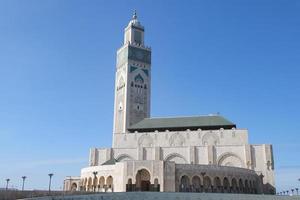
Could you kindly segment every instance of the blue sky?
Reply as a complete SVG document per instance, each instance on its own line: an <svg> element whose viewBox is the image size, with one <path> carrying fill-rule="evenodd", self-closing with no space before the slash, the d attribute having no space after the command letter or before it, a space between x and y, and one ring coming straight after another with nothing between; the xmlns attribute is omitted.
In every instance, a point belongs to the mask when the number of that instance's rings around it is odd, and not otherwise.
<svg viewBox="0 0 300 200"><path fill-rule="evenodd" d="M300 177L299 145L300 114L300 68L300 0L251 0L175 1L171 0L155 1L46 0L0 0L0 187L4 187L6 178L11 178L11 186L21 188L21 176L28 176L25 188L34 189L46 189L48 185L48 173L53 172L53 189L61 189L64 176L80 174L80 169L87 165L89 147L111 147L114 79L116 52L123 42L123 31L131 17L134 8L138 11L139 18L146 29L146 44L152 47L152 116L181 116L219 113L237 124L238 128L249 128L249 141L254 144L273 143L276 172L276 183L279 190L300 186L296 179Z"/></svg>

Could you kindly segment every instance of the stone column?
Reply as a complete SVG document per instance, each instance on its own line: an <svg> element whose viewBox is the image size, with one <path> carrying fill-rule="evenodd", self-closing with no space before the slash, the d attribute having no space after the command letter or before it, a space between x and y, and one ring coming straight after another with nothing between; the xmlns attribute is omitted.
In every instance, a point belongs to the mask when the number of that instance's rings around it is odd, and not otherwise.
<svg viewBox="0 0 300 200"><path fill-rule="evenodd" d="M189 156L190 164L196 164L196 158L195 160L196 157L195 152L196 154L195 146L190 146L189 151Z"/></svg>
<svg viewBox="0 0 300 200"><path fill-rule="evenodd" d="M207 146L208 156L208 164L215 164L215 159L216 161L215 156L215 150L213 145L209 145Z"/></svg>
<svg viewBox="0 0 300 200"><path fill-rule="evenodd" d="M137 151L138 156L137 154L138 161L139 160L143 160L144 156L144 148L140 146L138 146Z"/></svg>
<svg viewBox="0 0 300 200"><path fill-rule="evenodd" d="M160 157L161 152L161 147L154 147L154 160L161 160L161 157L160 159L161 156Z"/></svg>
<svg viewBox="0 0 300 200"><path fill-rule="evenodd" d="M252 159L251 152L251 146L247 144L246 146L245 144L245 158L244 163L246 167L246 168L251 169L252 169L252 161L251 157Z"/></svg>

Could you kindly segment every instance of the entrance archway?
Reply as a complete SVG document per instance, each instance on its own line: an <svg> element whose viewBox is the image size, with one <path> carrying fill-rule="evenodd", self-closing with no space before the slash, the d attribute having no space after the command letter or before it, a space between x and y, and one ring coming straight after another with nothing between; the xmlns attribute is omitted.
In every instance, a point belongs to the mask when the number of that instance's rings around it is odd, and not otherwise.
<svg viewBox="0 0 300 200"><path fill-rule="evenodd" d="M132 180L133 179L129 178L127 183L126 186L126 192L134 191L133 190Z"/></svg>
<svg viewBox="0 0 300 200"><path fill-rule="evenodd" d="M203 184L204 192L211 192L211 187L212 185L210 177L206 176L205 176L203 180Z"/></svg>
<svg viewBox="0 0 300 200"><path fill-rule="evenodd" d="M112 176L108 176L106 180L106 185L108 193L109 192L113 192L113 177Z"/></svg>
<svg viewBox="0 0 300 200"><path fill-rule="evenodd" d="M227 177L224 177L223 182L224 193L230 193L230 185L229 181Z"/></svg>
<svg viewBox="0 0 300 200"><path fill-rule="evenodd" d="M105 179L102 175L99 179L99 183L98 187L99 187L98 191L103 192L105 191Z"/></svg>
<svg viewBox="0 0 300 200"><path fill-rule="evenodd" d="M190 184L190 180L188 176L185 175L181 177L180 186L180 191L183 192L189 192Z"/></svg>
<svg viewBox="0 0 300 200"><path fill-rule="evenodd" d="M150 184L151 186L150 177L151 179L149 171L145 169L142 169L138 171L136 175L136 189L140 191L150 191Z"/></svg>
<svg viewBox="0 0 300 200"><path fill-rule="evenodd" d="M238 184L236 179L234 177L232 180L231 186L232 184L232 191L233 193L237 193L238 191Z"/></svg>
<svg viewBox="0 0 300 200"><path fill-rule="evenodd" d="M77 184L75 183L74 182L71 186L71 191L76 191L77 189Z"/></svg>
<svg viewBox="0 0 300 200"><path fill-rule="evenodd" d="M200 192L201 187L201 183L200 178L199 176L194 176L192 179L192 192Z"/></svg>
<svg viewBox="0 0 300 200"><path fill-rule="evenodd" d="M214 180L214 187L213 192L220 193L218 192L222 192L222 190L221 181L219 177L215 177Z"/></svg>

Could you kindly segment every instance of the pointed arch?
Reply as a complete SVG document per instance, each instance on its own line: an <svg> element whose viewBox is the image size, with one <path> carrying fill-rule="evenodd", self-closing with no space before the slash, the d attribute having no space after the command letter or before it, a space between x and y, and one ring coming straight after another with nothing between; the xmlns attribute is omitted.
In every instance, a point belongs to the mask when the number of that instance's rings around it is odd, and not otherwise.
<svg viewBox="0 0 300 200"><path fill-rule="evenodd" d="M201 180L199 176L196 175L192 177L192 191L195 192L200 192L201 186Z"/></svg>
<svg viewBox="0 0 300 200"><path fill-rule="evenodd" d="M138 145L144 147L152 147L153 145L153 138L149 135L145 134L141 136L138 140Z"/></svg>
<svg viewBox="0 0 300 200"><path fill-rule="evenodd" d="M185 192L189 192L190 190L190 180L188 176L187 175L183 175L180 180L180 190L178 191Z"/></svg>
<svg viewBox="0 0 300 200"><path fill-rule="evenodd" d="M117 90L119 90L125 87L125 82L123 77L122 74L118 80L117 85Z"/></svg>
<svg viewBox="0 0 300 200"><path fill-rule="evenodd" d="M209 176L205 176L203 179L203 188L205 192L211 192L212 182L211 183L211 178Z"/></svg>
<svg viewBox="0 0 300 200"><path fill-rule="evenodd" d="M134 77L134 81L137 83L142 84L144 83L144 80L141 74L139 74Z"/></svg>
<svg viewBox="0 0 300 200"><path fill-rule="evenodd" d="M113 177L112 176L108 176L106 179L106 183L107 191L112 192L113 190L113 183L114 185L113 181Z"/></svg>
<svg viewBox="0 0 300 200"><path fill-rule="evenodd" d="M233 193L237 193L238 191L238 184L236 178L232 178L231 182L232 190Z"/></svg>
<svg viewBox="0 0 300 200"><path fill-rule="evenodd" d="M239 167L244 167L244 165L241 158L237 155L235 153L229 152L227 152L219 156L219 158L217 160L218 165L222 166Z"/></svg>
<svg viewBox="0 0 300 200"><path fill-rule="evenodd" d="M216 192L221 192L222 191L222 187L221 180L218 176L216 176L213 181L213 189L214 187L213 191Z"/></svg>
<svg viewBox="0 0 300 200"><path fill-rule="evenodd" d="M202 138L202 144L205 146L211 145L215 145L219 144L219 138L215 133L209 132L210 133L206 133Z"/></svg>
<svg viewBox="0 0 300 200"><path fill-rule="evenodd" d="M139 170L138 170L136 174L136 186L138 190L143 191L150 191L151 181L151 175L149 171L147 169L143 168Z"/></svg>
<svg viewBox="0 0 300 200"><path fill-rule="evenodd" d="M176 133L172 135L171 136L169 140L170 147L171 146L183 146L185 143L185 138L181 135L178 133Z"/></svg>
<svg viewBox="0 0 300 200"><path fill-rule="evenodd" d="M230 191L230 183L227 177L224 177L223 181L223 185L224 191L225 193L229 193Z"/></svg>
<svg viewBox="0 0 300 200"><path fill-rule="evenodd" d="M177 153L171 153L173 154L168 154L170 155L166 156L165 161L173 161L178 164L187 164L187 160L181 155Z"/></svg>
<svg viewBox="0 0 300 200"><path fill-rule="evenodd" d="M88 191L92 191L92 177L89 177L88 180L88 184L87 189Z"/></svg>
<svg viewBox="0 0 300 200"><path fill-rule="evenodd" d="M130 155L126 154L121 154L115 159L119 162L131 160L134 160Z"/></svg>

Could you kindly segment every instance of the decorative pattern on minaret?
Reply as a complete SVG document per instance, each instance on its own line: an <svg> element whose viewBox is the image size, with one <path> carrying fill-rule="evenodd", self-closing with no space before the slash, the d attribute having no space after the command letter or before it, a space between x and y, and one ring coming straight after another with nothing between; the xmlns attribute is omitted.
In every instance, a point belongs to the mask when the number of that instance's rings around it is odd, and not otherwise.
<svg viewBox="0 0 300 200"><path fill-rule="evenodd" d="M117 52L116 76L115 89L114 122L114 133L123 133L127 132L127 128L133 125L147 117L150 117L150 103L151 81L151 49L144 46L144 28L139 21L135 11L125 30L124 37L124 44Z"/></svg>

